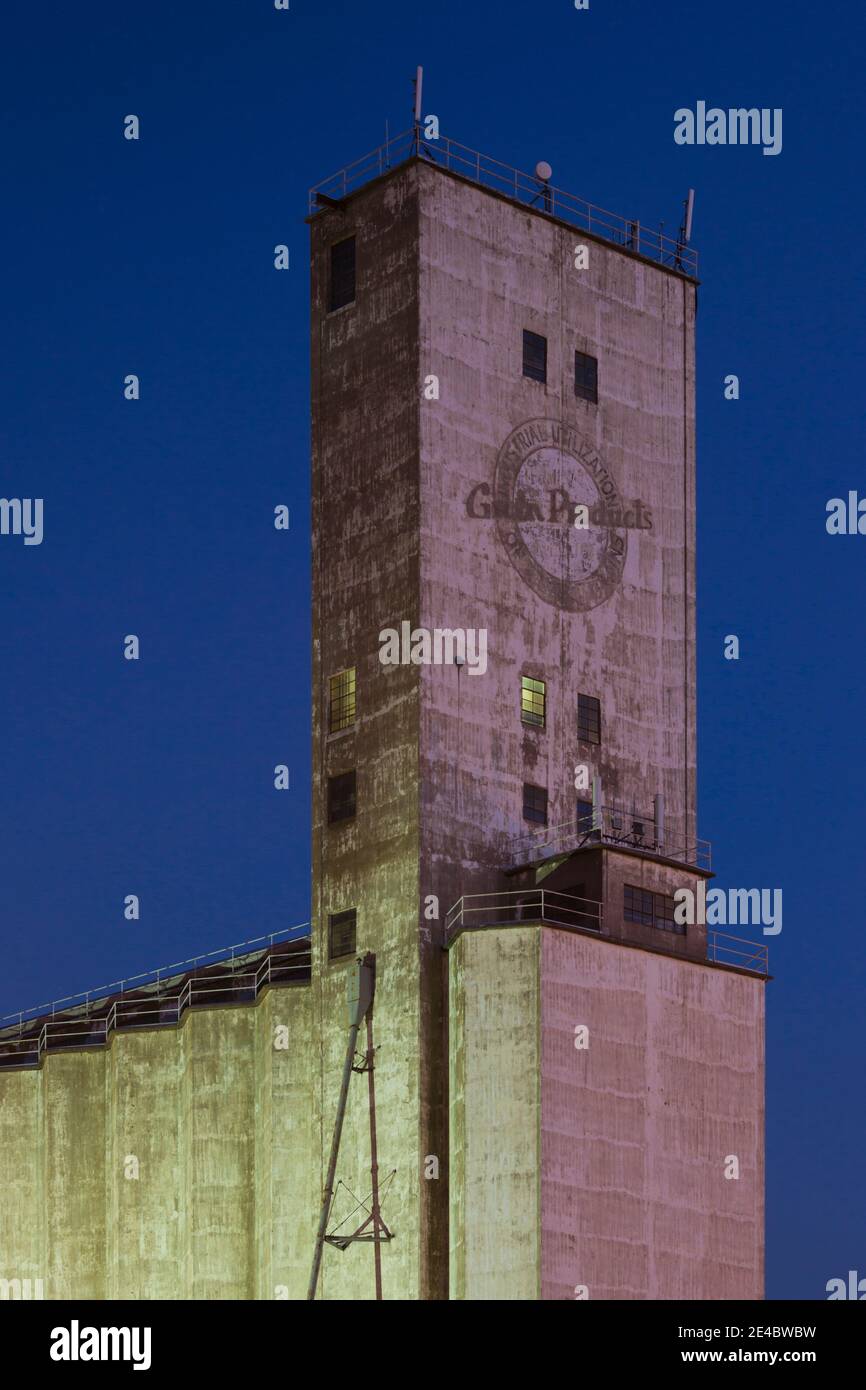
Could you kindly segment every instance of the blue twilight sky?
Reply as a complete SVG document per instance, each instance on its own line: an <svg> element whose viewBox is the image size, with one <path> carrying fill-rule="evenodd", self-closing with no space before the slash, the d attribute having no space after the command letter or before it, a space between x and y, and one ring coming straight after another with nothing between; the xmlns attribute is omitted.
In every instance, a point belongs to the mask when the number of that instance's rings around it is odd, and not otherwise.
<svg viewBox="0 0 866 1390"><path fill-rule="evenodd" d="M784 931L770 940L767 1157L769 1297L824 1298L827 1279L866 1268L863 1175L863 830L866 538L826 535L826 500L866 486L863 464L863 8L855 3L594 0L584 14L569 0L408 3L403 0L293 0L287 14L267 0L75 4L10 2L5 11L0 76L4 261L0 495L45 498L44 543L0 536L0 868L2 872L1 1013L307 919L309 907L309 417L306 188L409 123L414 65L425 64L425 111L438 114L444 133L526 170L547 158L559 187L674 232L687 186L697 187L694 239L702 257L698 333L700 833L713 840L720 885L784 889ZM677 147L672 112L701 98L711 105L783 107L783 149ZM123 896L141 895L142 921L124 921ZM274 764L291 766L291 792L273 790ZM141 661L122 660L122 637L140 635ZM722 377L740 374L741 400L723 401ZM275 243L291 246L291 271L273 270ZM290 505L291 532L273 530L273 507ZM122 380L140 374L141 401L124 402ZM121 138L127 113L141 117L140 142ZM740 661L722 659L725 634L740 635Z"/></svg>

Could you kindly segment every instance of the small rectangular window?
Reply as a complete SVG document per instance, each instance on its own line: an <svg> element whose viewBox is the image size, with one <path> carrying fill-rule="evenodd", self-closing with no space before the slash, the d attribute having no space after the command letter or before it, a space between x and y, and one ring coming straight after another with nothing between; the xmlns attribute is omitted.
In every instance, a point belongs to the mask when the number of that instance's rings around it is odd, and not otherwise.
<svg viewBox="0 0 866 1390"><path fill-rule="evenodd" d="M356 668L349 668L329 677L329 732L334 733L351 726L356 720Z"/></svg>
<svg viewBox="0 0 866 1390"><path fill-rule="evenodd" d="M651 892L626 884L624 890L624 920L683 935L687 934L685 924L678 923L674 920L675 902L672 896Z"/></svg>
<svg viewBox="0 0 866 1390"><path fill-rule="evenodd" d="M626 921L633 922L649 926L653 926L653 894L636 887L624 885L624 916Z"/></svg>
<svg viewBox="0 0 866 1390"><path fill-rule="evenodd" d="M547 378L547 338L524 329L523 334L523 375L544 384Z"/></svg>
<svg viewBox="0 0 866 1390"><path fill-rule="evenodd" d="M328 823L334 823L355 817L356 811L356 771L354 770L328 778Z"/></svg>
<svg viewBox="0 0 866 1390"><path fill-rule="evenodd" d="M575 395L580 398L597 403L598 399L598 363L596 358L590 355L575 351L575 381L574 385Z"/></svg>
<svg viewBox="0 0 866 1390"><path fill-rule="evenodd" d="M521 719L523 723L545 728L546 712L546 683L542 680L524 676L521 680Z"/></svg>
<svg viewBox="0 0 866 1390"><path fill-rule="evenodd" d="M329 915L329 958L334 959L356 953L356 937L357 915L356 909L350 909L338 913Z"/></svg>
<svg viewBox="0 0 866 1390"><path fill-rule="evenodd" d="M356 238L352 236L334 244L330 250L329 313L355 301L356 289Z"/></svg>
<svg viewBox="0 0 866 1390"><path fill-rule="evenodd" d="M673 897L661 894L653 894L654 906L654 927L679 934L685 934L685 924L678 924L674 919L675 903Z"/></svg>
<svg viewBox="0 0 866 1390"><path fill-rule="evenodd" d="M577 805L577 828L578 834L584 835L590 832L593 827L593 802L584 800L578 800Z"/></svg>
<svg viewBox="0 0 866 1390"><path fill-rule="evenodd" d="M578 732L578 738L583 741L597 744L601 742L600 721L600 701L596 698L581 694L578 697L578 710L577 714Z"/></svg>
<svg viewBox="0 0 866 1390"><path fill-rule="evenodd" d="M530 784L523 784L523 818L546 827L548 821L548 799L547 790Z"/></svg>

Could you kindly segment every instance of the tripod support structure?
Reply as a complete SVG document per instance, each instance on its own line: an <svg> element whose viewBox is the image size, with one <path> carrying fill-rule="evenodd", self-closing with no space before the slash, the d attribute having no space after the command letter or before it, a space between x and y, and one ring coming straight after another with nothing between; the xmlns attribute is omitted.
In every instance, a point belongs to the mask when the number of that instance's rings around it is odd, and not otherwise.
<svg viewBox="0 0 866 1390"><path fill-rule="evenodd" d="M393 1235L382 1218L380 1207L375 1098L375 1051L373 1039L373 1007L375 992L375 954L370 953L357 960L348 975L348 1004L349 1030L327 1175L323 1196L307 1299L315 1300L325 1243L342 1250L355 1242L373 1243L376 1299L382 1300L381 1244L392 1239ZM344 1236L328 1235L327 1229L333 1203L337 1163L351 1075L367 1073L368 1081L372 1192L370 1213L355 1231ZM366 1023L366 1050L361 1056L360 1066L355 1064L358 1036L362 1023Z"/></svg>

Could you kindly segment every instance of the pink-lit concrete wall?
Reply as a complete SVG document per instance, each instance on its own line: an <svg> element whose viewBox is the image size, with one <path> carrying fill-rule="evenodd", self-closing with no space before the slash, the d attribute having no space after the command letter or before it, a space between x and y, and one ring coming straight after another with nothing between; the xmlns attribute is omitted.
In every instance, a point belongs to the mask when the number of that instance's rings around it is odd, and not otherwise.
<svg viewBox="0 0 866 1390"><path fill-rule="evenodd" d="M764 981L760 978L554 928L529 925L462 933L451 944L451 1299L757 1300L763 1298ZM576 1028L588 1028L588 1047L576 1048Z"/></svg>
<svg viewBox="0 0 866 1390"><path fill-rule="evenodd" d="M592 1299L759 1299L763 1298L764 980L547 928L541 932L541 1202L542 1298L573 1299L577 1285L586 1285ZM575 1027L589 1027L589 1048L575 1048ZM732 1155L738 1160L739 1178L724 1176Z"/></svg>
<svg viewBox="0 0 866 1390"><path fill-rule="evenodd" d="M13 1155L0 1252L78 1296L128 1289L132 1296L271 1297L302 1290L330 1144L346 1043L346 959L328 959L328 914L356 907L359 951L375 951L378 1147L385 1216L396 1236L381 1252L387 1299L447 1298L449 1239L453 1298L570 1298L580 1282L597 1298L761 1296L762 984L618 943L536 929L463 935L445 955L445 912L456 898L499 878L510 838L523 831L522 783L548 788L550 822L575 822L574 764L602 775L606 798L646 809L663 792L671 836L695 835L694 602L694 284L421 161L394 170L311 220L311 305L313 589L313 980L296 1005L302 1044L281 1059L271 1038L291 1004L196 1014L178 1031L119 1039L111 1052L51 1057L39 1077L3 1078L12 1120L0 1108L0 1147ZM572 571L578 547L567 511L531 525L526 535L547 566L534 579L512 561L508 528L470 512L470 493L494 488L503 443L528 420L566 432L571 463L555 449L526 485L543 501L577 480L574 501L595 502L594 458L629 509L639 499L653 526L625 528L621 570L577 601L569 588L607 574L610 534L596 569ZM380 664L380 630L402 624L486 630L488 669ZM369 1113L364 1079L353 1078L343 1134L333 1221L350 1221L356 1194L369 1192ZM374 1297L370 1247L326 1248L318 1297L349 1302ZM330 313L327 292L331 246L349 236L357 238L357 299ZM328 731L328 677L349 666L358 672L358 714L352 729ZM671 886L662 869L644 862L605 868L605 924L622 905L622 876L659 891ZM327 779L352 769L357 773L357 815L333 826L327 818ZM547 681L547 726L534 730L520 721L520 675ZM549 348L546 385L522 376L523 330L544 335ZM602 699L602 744L581 744L577 738L577 693ZM599 359L599 403L577 399L572 385L575 349ZM128 1184L119 1165L137 1147L152 1178ZM47 1158L35 1178L20 1174L43 1129ZM574 1050L574 1025L591 1025L590 1052ZM723 1181L725 1155L739 1155L741 1179ZM574 247L589 246L589 268L574 269Z"/></svg>
<svg viewBox="0 0 866 1390"><path fill-rule="evenodd" d="M547 787L551 825L575 820L574 766L581 761L602 778L605 799L651 809L656 792L665 796L669 833L695 834L694 530L694 283L475 186L423 165L418 170L420 234L419 391L431 373L439 378L439 399L420 399L421 624L488 629L488 669L484 676L446 666L421 668L422 889L453 899L501 865L509 839L530 829L522 817L522 783ZM640 499L652 517L652 528L628 529L623 574L600 601L575 612L552 587L540 594L513 565L495 520L470 517L467 500L478 483L494 486L498 453L516 426L533 419L560 421L599 455L622 498ZM520 723L520 677L525 673L547 681L547 727L541 731ZM542 385L522 375L522 333L525 328L548 339L548 381ZM577 738L577 694L601 697L603 734L600 747ZM599 403L574 396L574 351L598 357ZM569 522L563 514L558 524L544 523L531 538L538 555L568 544ZM574 247L588 246L589 269L574 269ZM591 499L594 487L583 478L581 500Z"/></svg>
<svg viewBox="0 0 866 1390"><path fill-rule="evenodd" d="M602 778L605 800L633 804L644 816L662 793L669 840L695 836L694 285L687 279L419 161L391 173L313 219L314 819L313 849L314 981L321 1062L318 1125L324 1166L341 1059L344 1022L343 967L327 962L320 929L330 911L358 905L358 949L376 951L381 971L376 1004L381 1092L380 1164L397 1170L388 1202L402 1237L386 1250L387 1287L421 1298L444 1296L449 1154L471 1167L473 1154L447 1133L444 918L460 894L499 886L511 840L525 831L521 788L526 781L548 789L550 824L575 822L575 764ZM542 505L560 483L575 501L594 503L602 495L592 476L609 478L627 510L639 501L652 525L594 528L587 585L567 511L521 531L537 565L532 573L514 560L507 525L471 513L470 495L494 497L505 443L528 420L562 431L566 447L547 450L536 470L531 433L526 435L524 484ZM452 665L380 666L379 631L405 622L428 629L484 629L489 637L485 674ZM330 245L353 233L359 246L356 303L330 315L325 299ZM358 670L358 720L352 732L329 736L324 723L328 675L353 664ZM326 778L356 767L359 811L352 823L330 828L323 813ZM344 1141L345 1176L362 1183L367 1141L363 1108L352 1097ZM369 1277L359 1282L345 1259L326 1258L323 1297L370 1297ZM547 727L530 728L520 718L520 675L547 681ZM548 382L533 382L521 373L524 329L548 339ZM576 715L579 692L602 700L602 743L580 743ZM575 350L598 358L599 402L579 400L572 385ZM644 1276L613 1262L592 1277L625 1298ZM633 1048L647 1058L660 1042L653 1018L632 1012ZM595 941L592 945L651 974L651 953ZM683 1071L667 1108L691 1116L691 1081ZM669 878L642 864L637 882L667 889ZM757 1125L758 1091L744 1098L743 1116ZM673 959L665 968L711 976L705 967ZM537 987L538 971L511 980L516 992ZM604 1122L615 1139L624 1120L615 1105ZM621 568L608 569L613 534L621 540ZM574 250L588 246L589 268L575 269ZM620 880L605 921L622 913ZM579 1215L567 1209L562 1232L579 1230ZM479 1170L468 1203L479 1201L485 1179ZM431 1157L440 1162L440 1179L423 1177ZM547 1088L541 1117L554 1107L556 1091ZM716 992L703 986L706 1009L717 1007ZM485 1095L483 1076L464 1094Z"/></svg>

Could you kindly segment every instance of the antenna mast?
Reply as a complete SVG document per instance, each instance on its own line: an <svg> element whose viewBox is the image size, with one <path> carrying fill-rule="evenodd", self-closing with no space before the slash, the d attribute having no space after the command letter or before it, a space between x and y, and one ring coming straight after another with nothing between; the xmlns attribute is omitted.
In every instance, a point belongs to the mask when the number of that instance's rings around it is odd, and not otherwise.
<svg viewBox="0 0 866 1390"><path fill-rule="evenodd" d="M676 251L675 264L677 268L683 269L682 254L685 246L690 242L691 238L695 193L695 189L689 189L683 204L683 220L679 230Z"/></svg>
<svg viewBox="0 0 866 1390"><path fill-rule="evenodd" d="M415 151L418 154L420 147L420 131L422 104L423 76L423 67L419 65L416 69L416 74L413 84L414 92L413 124Z"/></svg>

